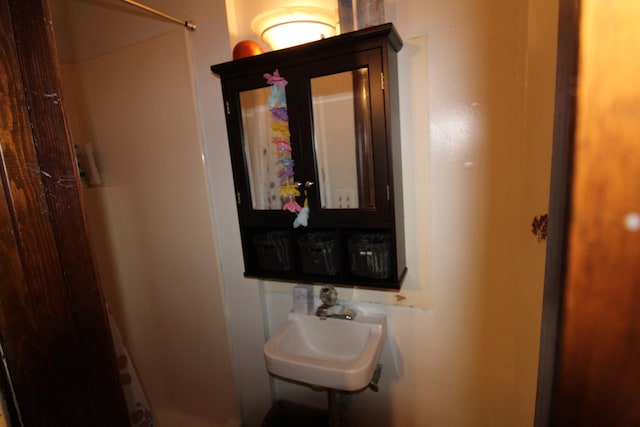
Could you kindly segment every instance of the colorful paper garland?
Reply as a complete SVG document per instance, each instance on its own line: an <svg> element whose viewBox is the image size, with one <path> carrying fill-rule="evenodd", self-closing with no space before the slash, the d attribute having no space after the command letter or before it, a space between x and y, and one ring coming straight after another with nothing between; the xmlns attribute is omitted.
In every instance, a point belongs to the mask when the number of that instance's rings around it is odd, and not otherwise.
<svg viewBox="0 0 640 427"><path fill-rule="evenodd" d="M298 213L303 209L295 199L301 195L297 185L294 181L294 167L295 163L292 157L285 88L288 83L279 73L280 72L276 69L273 74L265 73L264 76L270 86L271 95L268 100L268 104L271 115L271 132L272 142L277 148L279 158L277 163L280 167L278 174L280 196L286 201L283 206L283 210L287 210L293 213Z"/></svg>

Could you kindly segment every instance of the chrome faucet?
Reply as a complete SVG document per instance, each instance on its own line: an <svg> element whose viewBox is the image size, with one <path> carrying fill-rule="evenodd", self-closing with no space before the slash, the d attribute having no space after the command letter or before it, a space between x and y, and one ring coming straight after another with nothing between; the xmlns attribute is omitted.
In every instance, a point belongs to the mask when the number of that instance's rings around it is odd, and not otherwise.
<svg viewBox="0 0 640 427"><path fill-rule="evenodd" d="M323 304L318 307L315 314L322 319L331 318L335 318L349 320L353 320L356 315L356 311L350 308L341 305L337 303L337 291L333 285L328 285L321 288L320 293L320 298Z"/></svg>

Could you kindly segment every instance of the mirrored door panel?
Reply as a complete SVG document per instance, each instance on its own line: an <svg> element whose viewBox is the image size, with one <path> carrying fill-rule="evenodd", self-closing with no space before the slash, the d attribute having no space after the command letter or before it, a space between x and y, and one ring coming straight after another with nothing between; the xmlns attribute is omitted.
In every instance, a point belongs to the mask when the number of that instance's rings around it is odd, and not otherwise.
<svg viewBox="0 0 640 427"><path fill-rule="evenodd" d="M374 163L371 120L371 102L368 67L317 77L310 79L313 119L313 135L318 181L317 190L320 194L321 209L375 209Z"/></svg>
<svg viewBox="0 0 640 427"><path fill-rule="evenodd" d="M288 121L275 118L268 103L272 92L269 87L241 91L239 95L242 125L244 157L252 205L253 210L282 210L287 200L280 195L281 180L290 179L293 184L293 177L282 177L282 162L287 161L283 157L284 146L290 147L288 143L290 135ZM286 155L290 159L290 148Z"/></svg>

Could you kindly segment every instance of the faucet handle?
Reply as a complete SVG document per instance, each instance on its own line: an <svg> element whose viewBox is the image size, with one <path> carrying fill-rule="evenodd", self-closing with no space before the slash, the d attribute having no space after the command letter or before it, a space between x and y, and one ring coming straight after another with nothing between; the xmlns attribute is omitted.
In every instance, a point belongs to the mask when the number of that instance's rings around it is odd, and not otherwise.
<svg viewBox="0 0 640 427"><path fill-rule="evenodd" d="M318 307L316 311L316 316L322 319L323 320L327 318L328 314L328 308L326 305L322 305Z"/></svg>
<svg viewBox="0 0 640 427"><path fill-rule="evenodd" d="M330 306L337 304L337 291L333 285L326 285L321 288L320 293L320 299L325 305Z"/></svg>

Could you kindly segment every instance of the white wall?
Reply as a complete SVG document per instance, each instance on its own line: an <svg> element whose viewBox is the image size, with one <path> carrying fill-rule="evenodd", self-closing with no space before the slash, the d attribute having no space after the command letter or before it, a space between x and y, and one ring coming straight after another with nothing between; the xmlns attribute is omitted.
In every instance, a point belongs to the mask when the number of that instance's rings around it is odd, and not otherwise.
<svg viewBox="0 0 640 427"><path fill-rule="evenodd" d="M525 426L533 423L545 247L530 231L533 217L547 212L552 130L556 41L557 1L465 0L440 1L400 0L385 2L387 20L393 22L406 43L400 55L400 100L405 198L405 217L409 274L400 293L341 289L340 296L356 305L371 301L388 315L391 341L382 357L385 366L378 394L368 391L352 396L347 413L351 425L428 426ZM236 227L225 235L229 244L221 254L226 273L225 285L230 293L240 282L243 289L242 303L255 309L253 326L247 335L231 330L233 342L260 351L260 306L264 306L269 332L283 322L291 303L289 286L253 282L253 291L243 278ZM304 387L275 381L275 397L325 406L325 396ZM237 382L245 405L262 405L267 396L255 392L257 380ZM234 14L231 43L251 36L244 12ZM230 177L214 189L214 199L232 201ZM256 356L251 366L242 365L243 376L261 378L264 367ZM224 220L235 221L231 211L217 205L217 224Z"/></svg>

